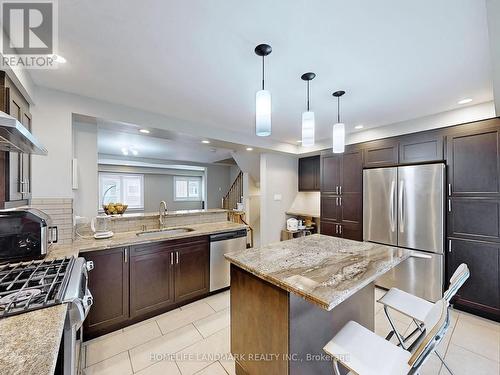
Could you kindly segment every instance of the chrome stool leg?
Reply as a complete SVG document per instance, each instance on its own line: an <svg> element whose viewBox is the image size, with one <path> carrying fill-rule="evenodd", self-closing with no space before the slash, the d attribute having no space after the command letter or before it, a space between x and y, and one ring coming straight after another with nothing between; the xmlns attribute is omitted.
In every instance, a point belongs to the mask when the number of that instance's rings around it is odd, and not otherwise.
<svg viewBox="0 0 500 375"><path fill-rule="evenodd" d="M400 334L396 329L395 325L392 320L389 314L387 306L384 305L384 312L391 326L392 330L392 331L386 338L389 341L392 336L392 332L396 335L397 338L401 347L404 349L406 349L406 347L404 343L404 341Z"/></svg>
<svg viewBox="0 0 500 375"><path fill-rule="evenodd" d="M334 356L333 358L333 366L334 374L337 375L341 375L340 371L338 367L338 362L336 358Z"/></svg>

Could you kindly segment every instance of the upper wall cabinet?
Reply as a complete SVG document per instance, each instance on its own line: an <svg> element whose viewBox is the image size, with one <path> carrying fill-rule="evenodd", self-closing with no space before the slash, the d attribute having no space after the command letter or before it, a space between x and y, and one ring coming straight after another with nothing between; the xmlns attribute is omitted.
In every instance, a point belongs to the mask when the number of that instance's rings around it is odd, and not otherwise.
<svg viewBox="0 0 500 375"><path fill-rule="evenodd" d="M428 162L435 161L442 161L444 158L444 154L443 135L441 135L436 132L428 132L424 133L419 133L406 136L400 137L399 142L399 164Z"/></svg>
<svg viewBox="0 0 500 375"><path fill-rule="evenodd" d="M340 167L341 163L341 154L330 154L321 158L321 192L328 194L339 194L340 181L341 171Z"/></svg>
<svg viewBox="0 0 500 375"><path fill-rule="evenodd" d="M399 145L397 139L389 139L385 140L374 141L367 143L363 148L364 167L368 168L389 166L398 164L398 147Z"/></svg>
<svg viewBox="0 0 500 375"><path fill-rule="evenodd" d="M300 158L298 162L298 191L320 191L320 155L310 157Z"/></svg>
<svg viewBox="0 0 500 375"><path fill-rule="evenodd" d="M476 196L497 195L500 193L499 178L500 162L499 155L499 129L483 129L473 130L457 134L448 135L447 146L448 182L448 191L454 196Z"/></svg>

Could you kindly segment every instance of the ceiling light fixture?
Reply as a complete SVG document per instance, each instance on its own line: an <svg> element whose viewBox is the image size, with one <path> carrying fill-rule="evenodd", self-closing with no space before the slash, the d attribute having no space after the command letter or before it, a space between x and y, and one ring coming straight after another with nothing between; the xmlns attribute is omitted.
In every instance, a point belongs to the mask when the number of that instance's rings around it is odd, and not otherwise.
<svg viewBox="0 0 500 375"><path fill-rule="evenodd" d="M121 152L122 150L123 155L127 156L129 153L127 148L123 147L122 149L121 147Z"/></svg>
<svg viewBox="0 0 500 375"><path fill-rule="evenodd" d="M315 73L310 72L304 73L301 77L301 79L307 82L307 111L302 113L302 147L310 147L314 145L315 141L315 119L314 112L310 111L310 81L315 78Z"/></svg>
<svg viewBox="0 0 500 375"><path fill-rule="evenodd" d="M365 127L362 125L357 125L356 124L355 129L362 129Z"/></svg>
<svg viewBox="0 0 500 375"><path fill-rule="evenodd" d="M138 151L135 149L131 149L132 154L135 156L137 156L138 155Z"/></svg>
<svg viewBox="0 0 500 375"><path fill-rule="evenodd" d="M210 141L208 140L202 140L201 142L205 144L210 144Z"/></svg>
<svg viewBox="0 0 500 375"><path fill-rule="evenodd" d="M267 136L271 135L271 95L269 91L265 90L265 71L264 58L269 55L272 51L271 46L266 44L261 44L255 47L255 52L257 55L262 57L262 89L256 92L256 136Z"/></svg>
<svg viewBox="0 0 500 375"><path fill-rule="evenodd" d="M63 64L67 62L67 60L62 56L55 54L50 55L50 56L54 62L58 63L62 63Z"/></svg>
<svg viewBox="0 0 500 375"><path fill-rule="evenodd" d="M145 134L149 134L150 132L150 130L146 129L141 129L138 131Z"/></svg>
<svg viewBox="0 0 500 375"><path fill-rule="evenodd" d="M297 143L302 143L302 140L297 140Z"/></svg>
<svg viewBox="0 0 500 375"><path fill-rule="evenodd" d="M459 101L458 100L458 104L462 105L465 104L472 102L472 99L470 98L465 98L463 99Z"/></svg>
<svg viewBox="0 0 500 375"><path fill-rule="evenodd" d="M332 140L332 149L333 153L343 153L345 149L345 124L340 122L340 97L344 95L345 91L340 90L333 93L332 95L337 98L338 101L337 106L337 110L338 114L337 119L337 123L333 125Z"/></svg>
<svg viewBox="0 0 500 375"><path fill-rule="evenodd" d="M246 149L247 151L251 151L254 149L251 147L247 147Z"/></svg>

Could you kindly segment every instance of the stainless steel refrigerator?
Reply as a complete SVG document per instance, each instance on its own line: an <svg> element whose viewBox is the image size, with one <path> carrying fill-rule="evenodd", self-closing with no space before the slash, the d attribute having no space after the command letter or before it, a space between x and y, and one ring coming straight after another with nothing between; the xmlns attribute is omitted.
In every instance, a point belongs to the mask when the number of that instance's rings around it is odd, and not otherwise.
<svg viewBox="0 0 500 375"><path fill-rule="evenodd" d="M376 285L389 289L395 287L431 301L436 301L442 297L443 289L444 259L443 251L444 245L444 207L445 165L441 163L421 165L370 169L363 170L363 214L364 240L411 249L412 256L376 281Z"/></svg>

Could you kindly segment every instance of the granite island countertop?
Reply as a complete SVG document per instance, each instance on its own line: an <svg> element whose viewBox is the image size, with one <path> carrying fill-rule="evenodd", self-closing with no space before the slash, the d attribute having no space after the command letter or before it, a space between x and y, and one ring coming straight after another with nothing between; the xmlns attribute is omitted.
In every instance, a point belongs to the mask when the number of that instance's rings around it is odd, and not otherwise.
<svg viewBox="0 0 500 375"><path fill-rule="evenodd" d="M36 375L49 375L53 374L59 350L67 308L66 303L38 310L6 318L0 319L0 374L17 375L25 374ZM108 249L123 246L163 241L182 238L193 237L243 229L248 227L245 225L227 221L210 223L182 225L195 230L174 235L159 234L145 237L137 236L136 232L117 233L110 239L97 240L93 238L79 239L69 244L62 245L53 244L44 260L56 259L75 256L85 256L84 252Z"/></svg>
<svg viewBox="0 0 500 375"><path fill-rule="evenodd" d="M259 249L249 249L224 255L231 263L289 292L296 294L326 310L330 311L336 306L401 262L409 257L410 251L398 248L366 242L360 242L317 234L309 236L302 237L265 246Z"/></svg>

